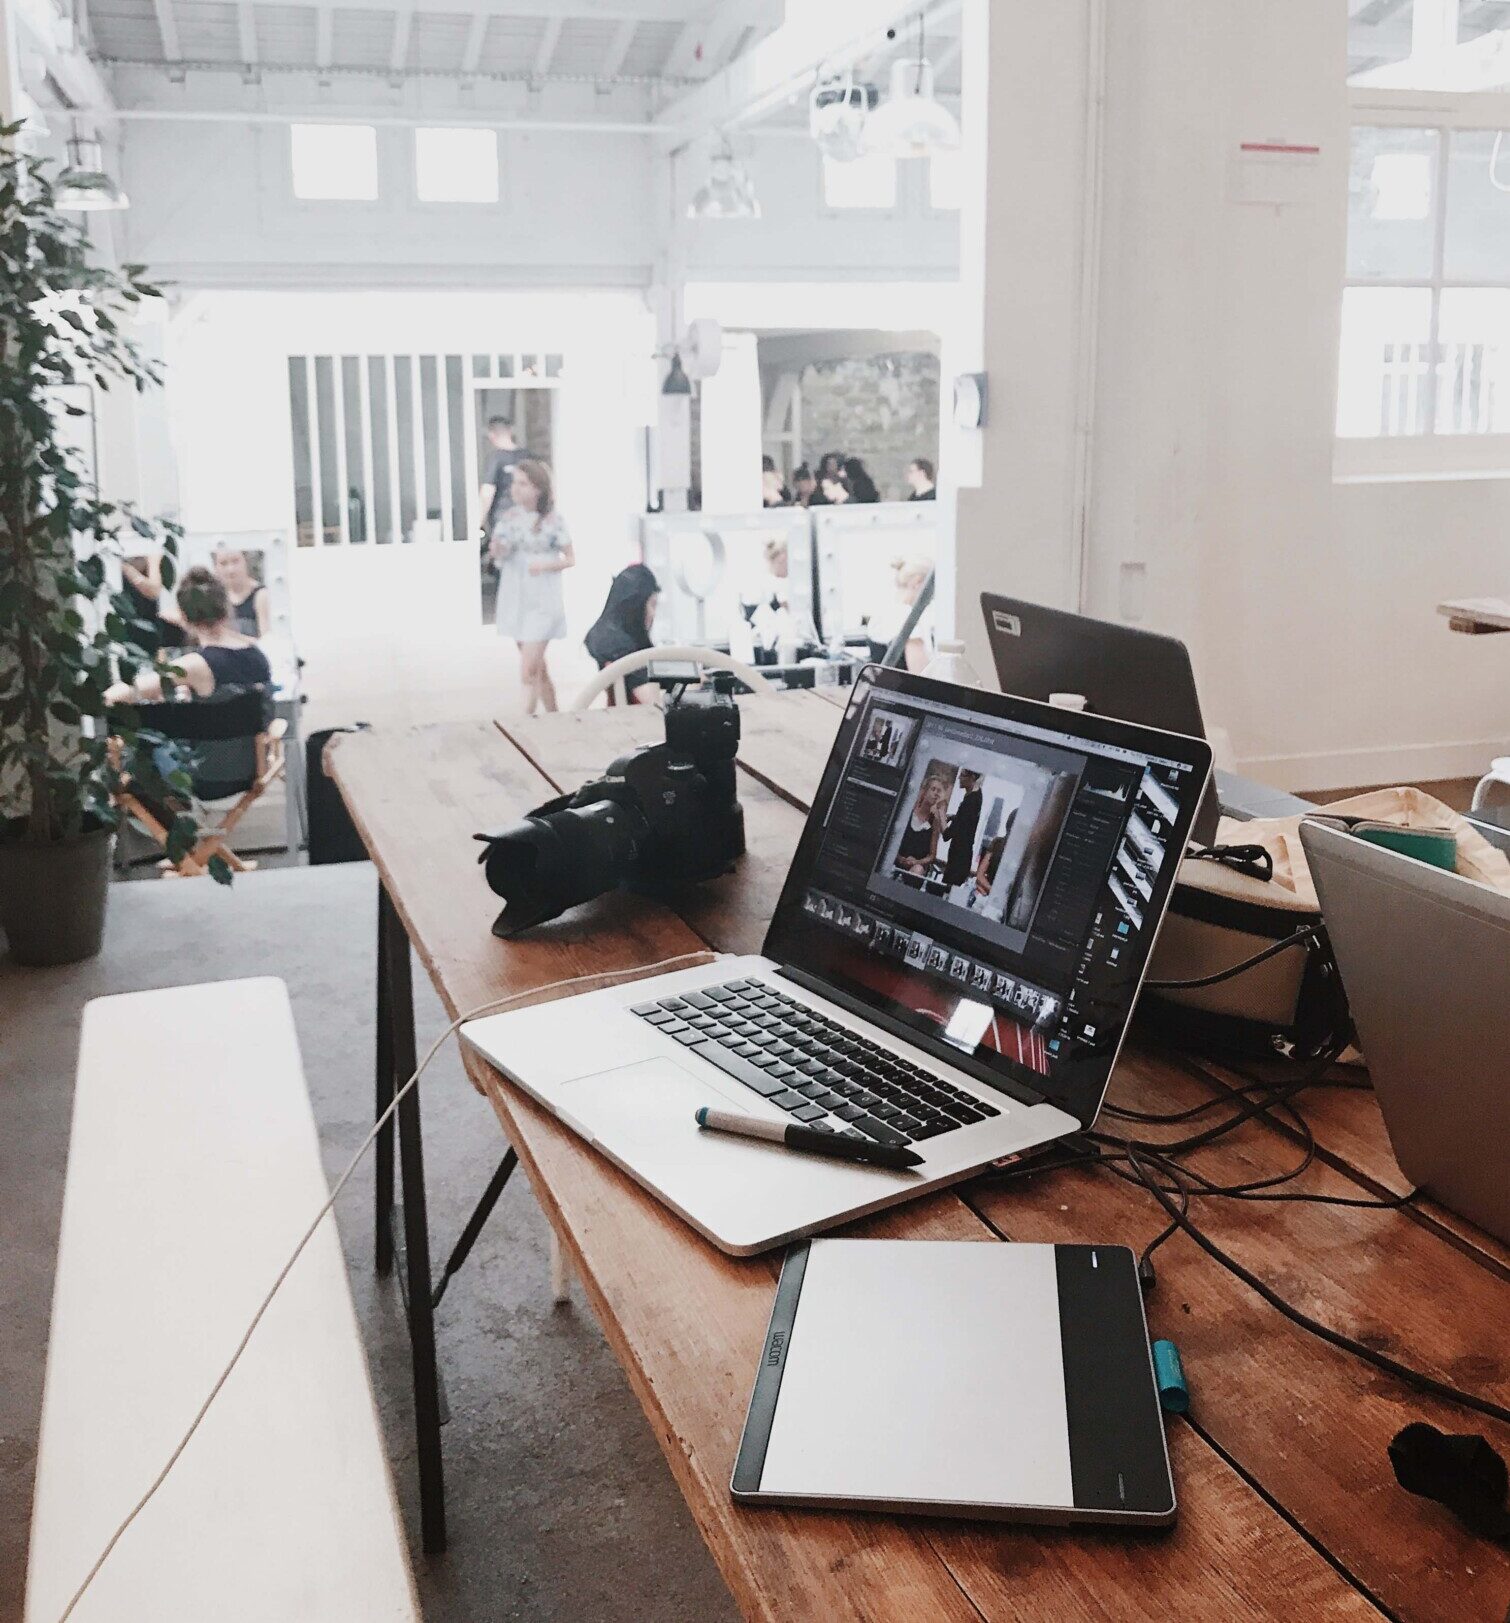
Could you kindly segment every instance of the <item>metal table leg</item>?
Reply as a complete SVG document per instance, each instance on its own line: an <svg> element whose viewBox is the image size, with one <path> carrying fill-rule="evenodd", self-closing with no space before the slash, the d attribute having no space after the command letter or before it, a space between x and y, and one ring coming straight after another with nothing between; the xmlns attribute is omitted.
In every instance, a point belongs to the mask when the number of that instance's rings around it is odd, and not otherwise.
<svg viewBox="0 0 1510 1623"><path fill-rule="evenodd" d="M384 927L386 892L380 885L377 920L376 996L375 1120L380 1119L391 1104L394 1090L394 1062L388 974L388 938ZM375 1243L376 1271L381 1276L390 1275L393 1263L394 1146L394 1126L391 1119L379 1129L375 1149Z"/></svg>
<svg viewBox="0 0 1510 1623"><path fill-rule="evenodd" d="M416 1086L405 1094L397 1109L399 1167L402 1192L407 1307L411 1347L421 1506L422 1545L427 1554L447 1549L441 1440L441 1412L435 1344L419 1091ZM414 1071L417 1061L414 1025L410 946L404 926L384 886L379 889L380 973L387 992L380 1000L381 1023L389 1027L390 1090L401 1086Z"/></svg>

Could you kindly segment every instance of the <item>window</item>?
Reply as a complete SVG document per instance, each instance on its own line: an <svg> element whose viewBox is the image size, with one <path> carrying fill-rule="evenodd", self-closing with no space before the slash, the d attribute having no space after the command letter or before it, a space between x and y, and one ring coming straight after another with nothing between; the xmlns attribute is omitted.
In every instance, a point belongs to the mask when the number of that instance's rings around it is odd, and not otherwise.
<svg viewBox="0 0 1510 1623"><path fill-rule="evenodd" d="M929 159L929 181L930 207L937 211L958 211L961 206L963 159L960 150L939 152Z"/></svg>
<svg viewBox="0 0 1510 1623"><path fill-rule="evenodd" d="M415 138L417 196L421 202L495 204L499 199L499 164L496 132L488 129L448 128L418 128Z"/></svg>
<svg viewBox="0 0 1510 1623"><path fill-rule="evenodd" d="M375 201L378 197L376 129L367 125L295 124L291 126L291 159L294 196L301 199L320 201Z"/></svg>
<svg viewBox="0 0 1510 1623"><path fill-rule="evenodd" d="M1510 434L1510 152L1510 138L1488 129L1361 124L1353 129L1348 202L1347 286L1344 293L1336 432L1344 438Z"/></svg>
<svg viewBox="0 0 1510 1623"><path fill-rule="evenodd" d="M1348 77L1351 84L1359 87L1461 92L1499 89L1505 87L1505 31L1510 13L1506 0L1348 0Z"/></svg>
<svg viewBox="0 0 1510 1623"><path fill-rule="evenodd" d="M827 208L889 210L895 208L897 192L897 160L886 154L873 152L844 163L824 155L823 161L824 200Z"/></svg>

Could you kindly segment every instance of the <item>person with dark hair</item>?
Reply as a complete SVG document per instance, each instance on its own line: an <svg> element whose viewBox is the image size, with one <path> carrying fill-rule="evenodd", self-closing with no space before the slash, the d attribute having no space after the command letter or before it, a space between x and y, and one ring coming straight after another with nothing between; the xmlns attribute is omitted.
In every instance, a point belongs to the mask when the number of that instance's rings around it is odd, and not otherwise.
<svg viewBox="0 0 1510 1623"><path fill-rule="evenodd" d="M880 492L860 458L853 456L845 459L842 471L847 481L850 499L858 503L869 504L880 502Z"/></svg>
<svg viewBox="0 0 1510 1623"><path fill-rule="evenodd" d="M850 483L846 475L841 471L822 475L820 482L820 495L814 498L813 505L843 505L852 499Z"/></svg>
<svg viewBox="0 0 1510 1623"><path fill-rule="evenodd" d="M817 476L820 483L824 478L831 477L843 472L846 459L844 453L836 451L831 451L822 455L817 468Z"/></svg>
<svg viewBox="0 0 1510 1623"><path fill-rule="evenodd" d="M817 480L809 465L805 462L798 465L793 471L792 478L793 499L795 504L805 508L813 504L818 499Z"/></svg>
<svg viewBox="0 0 1510 1623"><path fill-rule="evenodd" d="M658 602L659 586L654 573L644 564L633 564L625 568L614 577L602 612L584 638L586 648L601 670L618 659L652 646L650 631ZM644 667L625 675L623 681L631 702L649 702L648 695L640 691L650 678Z"/></svg>
<svg viewBox="0 0 1510 1623"><path fill-rule="evenodd" d="M485 537L490 540L496 524L513 504L511 470L520 462L530 458L530 453L516 444L512 422L504 416L494 415L489 418L486 427L486 435L493 452L479 490L479 507Z"/></svg>
<svg viewBox="0 0 1510 1623"><path fill-rule="evenodd" d="M911 490L908 501L929 501L936 500L936 466L927 458L919 457L913 459L909 464L906 471L906 478Z"/></svg>
<svg viewBox="0 0 1510 1623"><path fill-rule="evenodd" d="M154 553L129 556L122 560L123 591L131 606L132 616L125 639L150 659L161 649L183 647L188 641L186 630L165 598L162 580L161 554Z"/></svg>
<svg viewBox="0 0 1510 1623"><path fill-rule="evenodd" d="M942 878L946 887L953 889L971 879L975 866L974 842L979 825L983 803L981 773L972 769L962 769L959 775L959 784L964 793L943 831L948 850Z"/></svg>
<svg viewBox="0 0 1510 1623"><path fill-rule="evenodd" d="M270 691L274 681L268 660L254 638L236 629L229 597L223 582L207 568L198 565L186 571L177 588L178 608L198 644L194 650L173 654L174 684L183 698L206 699L222 688L262 688ZM107 703L154 702L173 695L165 693L163 675L157 670L142 671L133 686L118 682L107 695Z"/></svg>
<svg viewBox="0 0 1510 1623"><path fill-rule="evenodd" d="M551 713L558 709L557 695L545 660L548 643L567 634L561 574L576 564L573 543L555 505L551 471L545 463L527 457L514 463L511 470L511 504L493 530L488 550L500 573L495 618L499 634L513 638L518 644L527 715L538 706Z"/></svg>

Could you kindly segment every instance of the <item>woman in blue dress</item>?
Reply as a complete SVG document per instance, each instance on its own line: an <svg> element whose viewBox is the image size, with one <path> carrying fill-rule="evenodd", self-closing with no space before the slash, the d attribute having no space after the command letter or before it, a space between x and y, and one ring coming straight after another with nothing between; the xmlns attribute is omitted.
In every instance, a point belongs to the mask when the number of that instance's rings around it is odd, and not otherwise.
<svg viewBox="0 0 1510 1623"><path fill-rule="evenodd" d="M496 614L497 630L518 643L526 714L532 714L538 706L549 713L558 710L557 695L545 661L549 642L567 634L561 574L576 563L572 541L554 504L553 480L548 465L535 459L523 459L513 466L511 484L512 505L501 514L491 536L490 554L499 572Z"/></svg>

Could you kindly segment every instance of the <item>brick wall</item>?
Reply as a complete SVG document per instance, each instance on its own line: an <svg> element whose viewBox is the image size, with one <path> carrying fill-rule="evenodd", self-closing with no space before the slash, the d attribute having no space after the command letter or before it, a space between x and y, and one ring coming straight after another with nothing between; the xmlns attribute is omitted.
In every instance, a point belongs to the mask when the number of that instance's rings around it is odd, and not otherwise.
<svg viewBox="0 0 1510 1623"><path fill-rule="evenodd" d="M883 500L904 500L910 492L904 477L908 462L920 455L938 463L940 367L938 357L924 352L900 352L878 356L817 362L804 369L801 380L803 459L815 466L825 451L836 450L859 456L880 489Z"/></svg>

